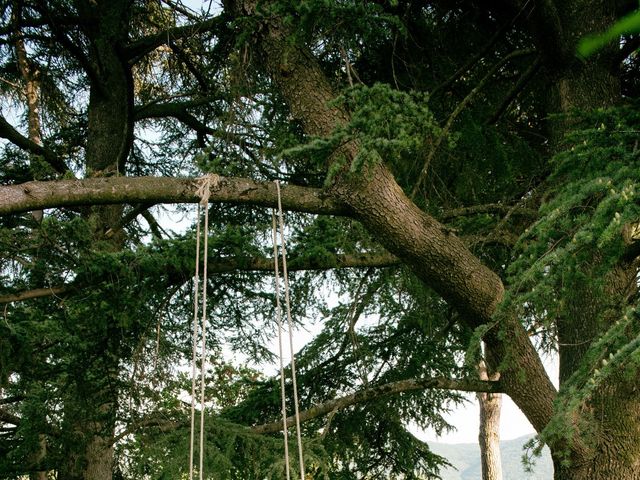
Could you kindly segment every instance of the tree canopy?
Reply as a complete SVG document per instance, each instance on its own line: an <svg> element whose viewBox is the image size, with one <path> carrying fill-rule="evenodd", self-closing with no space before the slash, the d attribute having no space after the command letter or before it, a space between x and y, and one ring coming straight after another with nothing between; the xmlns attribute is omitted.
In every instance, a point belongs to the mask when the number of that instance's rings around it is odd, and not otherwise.
<svg viewBox="0 0 640 480"><path fill-rule="evenodd" d="M433 478L446 462L410 432L410 425L448 430L444 414L463 399L461 392L501 392L510 395L552 451L556 479L638 478L640 439L638 269L640 263L639 64L636 2L623 0L501 1L225 0L221 5L170 0L0 0L0 303L0 473L5 478L97 479L188 478L193 302L199 176L215 175L207 207L208 237L205 477L225 479L284 478L279 376L266 373L274 361L271 347L276 334L271 210L278 202L275 181L282 183L294 317L302 329L313 325L314 336L296 356L307 477L320 479ZM553 350L560 358L560 389L553 387L540 358ZM499 380L481 380L475 368L481 359ZM178 232L172 216L190 225Z"/></svg>

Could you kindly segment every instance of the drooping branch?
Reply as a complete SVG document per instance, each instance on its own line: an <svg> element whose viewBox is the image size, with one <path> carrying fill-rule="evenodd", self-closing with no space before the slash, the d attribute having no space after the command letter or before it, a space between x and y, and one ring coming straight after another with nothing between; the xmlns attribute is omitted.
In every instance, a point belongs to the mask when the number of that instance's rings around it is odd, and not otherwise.
<svg viewBox="0 0 640 480"><path fill-rule="evenodd" d="M176 2L169 0L161 0L161 2L167 5L172 9L180 13L186 17L190 19L195 21L199 21L200 17L196 13L196 12L188 7L184 6L181 1Z"/></svg>
<svg viewBox="0 0 640 480"><path fill-rule="evenodd" d="M203 92L208 92L211 88L211 81L206 77L204 69L199 68L189 56L185 50L174 41L170 41L169 46L176 57L183 64L196 80Z"/></svg>
<svg viewBox="0 0 640 480"><path fill-rule="evenodd" d="M431 379L410 379L393 382L361 390L345 396L316 405L307 410L300 412L300 421L303 422L344 409L350 406L371 401L380 398L407 392L413 392L430 389L440 389L473 392L483 392L498 393L502 392L502 387L499 381L484 381L472 379L429 378ZM182 420L167 420L156 415L149 416L131 424L121 432L115 436L111 443L114 444L126 436L142 428L156 428L160 431L167 431L188 426L187 422ZM251 432L258 434L267 434L279 432L283 429L283 421L279 421L258 425L250 428ZM291 427L295 422L295 417L291 416L286 419L287 427Z"/></svg>
<svg viewBox="0 0 640 480"><path fill-rule="evenodd" d="M491 203L458 208L445 211L440 217L443 220L448 220L459 217L481 214L509 214L534 218L539 214L536 210L529 208L517 206L507 205L499 203Z"/></svg>
<svg viewBox="0 0 640 480"><path fill-rule="evenodd" d="M116 444L126 437L142 429L154 428L161 432L166 432L173 431L179 428L185 427L188 424L184 421L178 420L168 420L163 416L159 417L156 415L150 415L137 421L134 421L128 424L123 430L118 433L110 440L109 444L114 445Z"/></svg>
<svg viewBox="0 0 640 480"><path fill-rule="evenodd" d="M148 224L152 235L155 239L160 239L164 237L168 236L167 232L162 228L157 220L149 210L145 210L141 212L142 219L143 217Z"/></svg>
<svg viewBox="0 0 640 480"><path fill-rule="evenodd" d="M140 204L134 206L131 210L124 215L117 224L112 226L105 234L105 238L112 238L116 233L120 232L123 228L145 212L154 205L152 204Z"/></svg>
<svg viewBox="0 0 640 480"><path fill-rule="evenodd" d="M45 17L34 17L23 15L20 19L18 26L22 28L30 28L46 26L53 22L57 25L68 27L75 26L86 20L79 17L70 15L58 16L53 15ZM12 21L11 23L0 26L0 35L5 35L13 33L15 30L16 24Z"/></svg>
<svg viewBox="0 0 640 480"><path fill-rule="evenodd" d="M382 268L396 266L402 262L394 255L384 252L372 253L351 254L339 255L324 255L320 258L301 257L291 256L288 260L288 269L292 271L327 270L353 268ZM208 260L208 274L213 275L238 271L271 272L274 268L273 259L265 257L242 258L229 257ZM52 287L35 289L12 294L0 295L0 304L4 304L57 295L62 295L89 287L91 285L78 280L72 283ZM193 270L176 270L175 265L168 265L163 268L175 282L189 278L193 274Z"/></svg>
<svg viewBox="0 0 640 480"><path fill-rule="evenodd" d="M0 115L0 137L4 138L20 148L32 154L40 156L58 173L65 173L69 171L68 167L55 153L24 136L17 131L4 117Z"/></svg>
<svg viewBox="0 0 640 480"><path fill-rule="evenodd" d="M0 215L25 212L39 209L86 205L100 205L130 203L197 203L200 199L197 193L198 181L194 178L143 177L106 177L78 180L64 180L44 182L37 181L14 185L0 187ZM275 185L269 182L258 182L245 178L220 177L217 186L211 190L210 202L251 205L273 207L277 204L277 195ZM328 197L321 189L288 185L281 188L283 208L293 211L338 215L348 215L350 210L343 202Z"/></svg>
<svg viewBox="0 0 640 480"><path fill-rule="evenodd" d="M243 136L223 129L213 128L207 125L191 113L189 111L190 108L204 104L213 98L209 97L206 99L197 99L193 101L158 103L146 105L137 108L135 112L135 119L138 120L156 118L166 118L171 117L176 119L202 136L208 135L231 142L241 148L251 145L249 141ZM246 153L251 156L253 154L249 149Z"/></svg>
<svg viewBox="0 0 640 480"><path fill-rule="evenodd" d="M53 11L49 7L48 2L38 2L37 7L43 16L48 19L48 25L55 38L65 50L71 54L83 69L93 85L100 88L105 94L103 81L94 62L93 64L79 41L75 41L67 34L70 30L62 24L56 22L56 16ZM96 28L96 25L92 19L86 15L82 15L78 20L77 26L90 30Z"/></svg>
<svg viewBox="0 0 640 480"><path fill-rule="evenodd" d="M520 94L542 65L542 58L539 54L534 61L530 65L522 74L507 94L492 116L484 124L490 125L496 123L509 106Z"/></svg>
<svg viewBox="0 0 640 480"><path fill-rule="evenodd" d="M349 343L353 338L355 324L359 321L365 309L375 294L380 288L383 282L383 276L372 283L368 283L366 291L362 292L362 288L370 277L368 269L356 290L352 304L347 314L346 320L348 324L348 329L338 350L332 355L314 367L314 370L319 371L328 365L340 358L346 350Z"/></svg>
<svg viewBox="0 0 640 480"><path fill-rule="evenodd" d="M156 118L176 115L174 114L188 111L188 109L206 105L218 99L218 97L212 96L201 96L203 97L194 98L190 100L178 101L158 101L151 103L136 106L134 114L135 113L136 120L147 118Z"/></svg>
<svg viewBox="0 0 640 480"><path fill-rule="evenodd" d="M494 245L510 247L514 247L519 239L518 235L508 230L498 230L489 233L486 235L466 235L461 237L465 244L469 248L475 248L480 245L485 246L490 245Z"/></svg>
<svg viewBox="0 0 640 480"><path fill-rule="evenodd" d="M361 390L351 394L316 405L307 410L300 412L300 421L304 422L330 413L334 411L341 410L353 405L368 402L383 397L406 392L430 389L440 389L473 392L485 392L498 393L503 390L499 381L484 381L473 379L464 379L458 380L442 378L415 379L402 380ZM252 428L253 432L261 434L274 433L282 430L284 422L280 421L259 425ZM287 426L289 427L295 424L295 417L291 416L286 419Z"/></svg>

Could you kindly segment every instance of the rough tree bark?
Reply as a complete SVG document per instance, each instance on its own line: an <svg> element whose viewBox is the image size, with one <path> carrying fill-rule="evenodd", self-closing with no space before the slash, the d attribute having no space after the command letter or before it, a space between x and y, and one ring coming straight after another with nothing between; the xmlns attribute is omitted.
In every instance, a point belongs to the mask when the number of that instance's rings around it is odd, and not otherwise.
<svg viewBox="0 0 640 480"><path fill-rule="evenodd" d="M26 101L28 126L28 137L31 142L41 147L43 146L40 117L40 73L37 67L28 57L24 41L21 33L18 28L16 32L16 38L14 46L18 69L24 83L24 93ZM33 457L33 461L34 465L41 465L45 460L47 452L47 439L45 433L40 433L37 450ZM47 471L38 471L30 474L30 480L46 480L47 476ZM42 221L43 214L43 210L39 209L31 212L32 217L38 222ZM17 25L19 24L21 15L18 8L13 13ZM32 170L34 165L34 155L31 155Z"/></svg>
<svg viewBox="0 0 640 480"><path fill-rule="evenodd" d="M44 207L69 207L87 205L108 205L128 203L197 203L200 199L198 192L198 180L193 178L141 177L100 177L81 180L65 180L42 182L28 182L24 184L0 187L0 215L24 212ZM210 201L271 207L277 206L277 194L275 184L271 182L259 182L245 178L218 177L218 187L211 190ZM284 210L331 215L346 215L351 212L347 204L329 197L321 189L288 185L281 188L281 199Z"/></svg>
<svg viewBox="0 0 640 480"><path fill-rule="evenodd" d="M614 63L618 46L614 43L586 61L575 57L576 44L584 35L605 31L616 19L616 2L609 0L573 0L561 2L542 2L537 25L555 24L557 32L551 45L538 33L536 37L547 53L546 65L551 74L553 88L550 111L568 113L576 109L587 110L613 106L621 100L618 72L619 66ZM640 433L640 398L637 394L638 379L621 376L611 377L583 407L581 420L590 426L586 431L579 429L574 438L574 447L564 460L557 454L567 450L550 445L554 462L556 479L640 479L640 448L638 440ZM629 286L633 286L637 269L629 265L620 265L605 279L604 294L597 292L597 278L587 271L573 277L575 283L564 287L569 293L565 314L557 320L561 387L583 364L584 356L589 347L619 316L627 302ZM562 120L555 125L556 137L552 141L558 145L561 136L571 128L571 120ZM555 6L555 11L549 10L548 5ZM594 257L594 264L600 261Z"/></svg>

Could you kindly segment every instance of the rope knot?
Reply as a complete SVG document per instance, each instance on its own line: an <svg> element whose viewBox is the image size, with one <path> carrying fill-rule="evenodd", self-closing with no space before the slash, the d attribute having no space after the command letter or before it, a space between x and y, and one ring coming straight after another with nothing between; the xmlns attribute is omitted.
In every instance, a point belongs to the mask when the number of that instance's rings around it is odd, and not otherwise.
<svg viewBox="0 0 640 480"><path fill-rule="evenodd" d="M203 176L197 178L197 189L196 193L200 198L200 205L206 206L209 202L210 197L212 189L217 189L220 183L221 176L217 174L210 173Z"/></svg>

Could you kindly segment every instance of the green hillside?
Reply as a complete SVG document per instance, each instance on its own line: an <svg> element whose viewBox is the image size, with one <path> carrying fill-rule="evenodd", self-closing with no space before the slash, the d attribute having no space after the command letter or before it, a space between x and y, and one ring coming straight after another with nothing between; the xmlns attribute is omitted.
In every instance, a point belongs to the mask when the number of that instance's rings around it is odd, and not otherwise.
<svg viewBox="0 0 640 480"><path fill-rule="evenodd" d="M525 436L515 439L501 442L501 449L504 480L551 480L553 476L553 468L549 450L545 447L542 457L537 458L532 473L525 472L522 462L523 447L533 436ZM443 480L481 480L481 472L479 448L478 444L469 443L461 444L450 444L430 442L430 448L436 453L448 459L456 467L443 470L441 474Z"/></svg>

